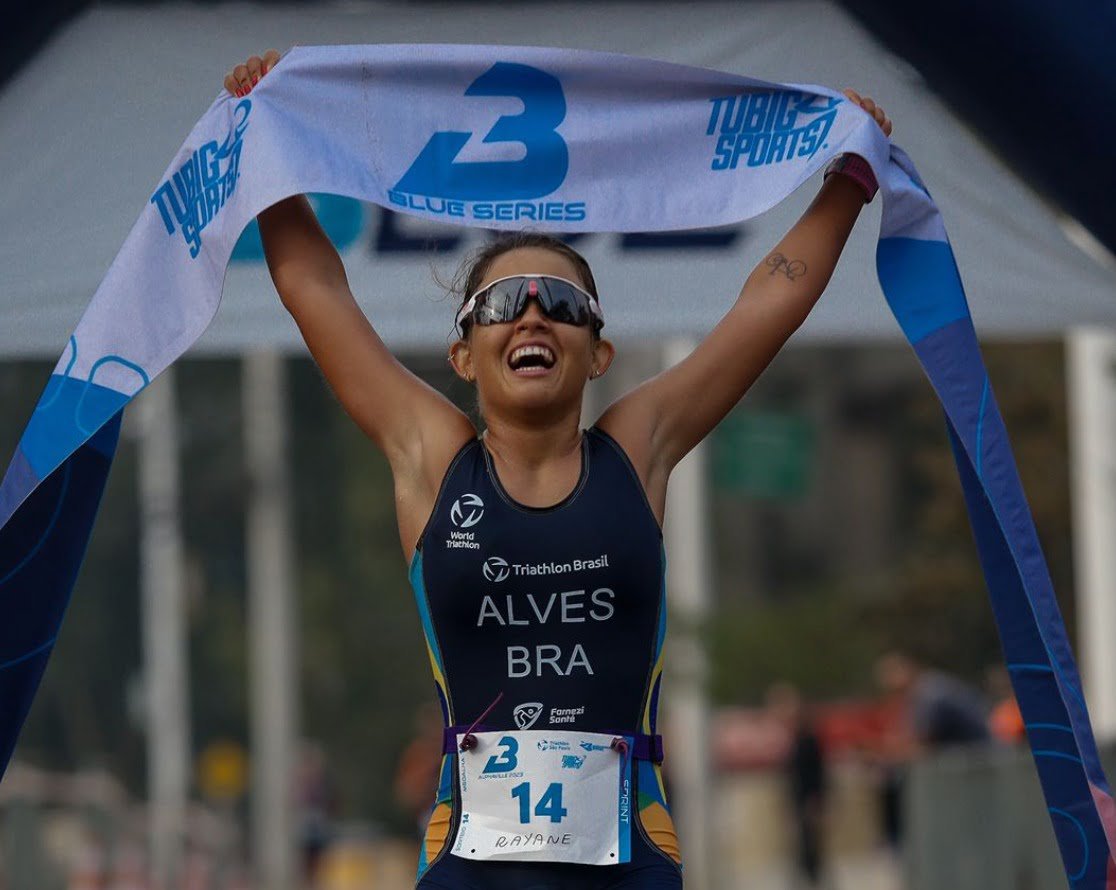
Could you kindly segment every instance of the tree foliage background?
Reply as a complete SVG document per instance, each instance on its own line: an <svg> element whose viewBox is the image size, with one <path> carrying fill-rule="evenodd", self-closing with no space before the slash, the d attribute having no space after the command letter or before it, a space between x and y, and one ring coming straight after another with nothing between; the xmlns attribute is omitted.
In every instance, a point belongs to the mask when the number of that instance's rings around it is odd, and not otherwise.
<svg viewBox="0 0 1116 890"><path fill-rule="evenodd" d="M878 472L893 474L892 544L885 559L841 572L818 554L825 552L825 541L817 542L817 554L798 555L803 565L784 565L757 596L740 597L731 578L721 577L721 602L709 635L713 657L713 693L720 703L759 702L772 680L792 681L810 696L828 698L874 693L872 667L879 654L898 649L980 685L987 669L1003 658L940 406L926 381L916 377L897 382L874 427L887 442L891 458ZM985 345L985 358L1070 635L1074 637L1072 548L1064 358L1060 342ZM794 505L753 503L729 498L734 511L759 510L765 523L794 521ZM720 549L735 547L733 530L723 522L718 530ZM762 390L755 395L762 405L770 394Z"/></svg>

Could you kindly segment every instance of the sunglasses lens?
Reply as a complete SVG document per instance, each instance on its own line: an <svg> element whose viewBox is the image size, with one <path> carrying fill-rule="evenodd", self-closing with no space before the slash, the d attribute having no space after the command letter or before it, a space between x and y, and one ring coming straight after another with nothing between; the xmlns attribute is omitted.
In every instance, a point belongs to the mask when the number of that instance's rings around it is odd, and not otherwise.
<svg viewBox="0 0 1116 890"><path fill-rule="evenodd" d="M518 297L521 289L522 282L511 280L496 283L477 297L477 304L472 315L477 324L486 325L511 321L518 315L519 305Z"/></svg>
<svg viewBox="0 0 1116 890"><path fill-rule="evenodd" d="M556 322L580 326L586 325L589 320L589 304L585 296L564 282L551 281L545 283L540 294L540 302L548 318Z"/></svg>
<svg viewBox="0 0 1116 890"><path fill-rule="evenodd" d="M578 326L590 325L592 318L588 296L575 287L558 279L523 277L499 281L477 295L475 307L466 322L471 321L483 326L513 321L524 311L531 297L536 299L543 314L551 321Z"/></svg>

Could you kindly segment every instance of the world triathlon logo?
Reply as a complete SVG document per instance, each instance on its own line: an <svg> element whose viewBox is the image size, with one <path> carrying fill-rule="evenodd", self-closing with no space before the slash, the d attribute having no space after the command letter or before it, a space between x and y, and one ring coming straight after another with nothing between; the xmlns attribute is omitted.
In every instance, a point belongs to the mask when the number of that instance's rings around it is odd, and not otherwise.
<svg viewBox="0 0 1116 890"><path fill-rule="evenodd" d="M450 518L454 525L462 529L467 529L476 525L482 518L484 511L483 501L477 494L467 493L455 500L450 511Z"/></svg>
<svg viewBox="0 0 1116 890"><path fill-rule="evenodd" d="M500 557L489 557L484 563L482 571L484 576L488 581L497 583L506 579L510 573L510 567L508 561Z"/></svg>
<svg viewBox="0 0 1116 890"><path fill-rule="evenodd" d="M543 703L539 702L530 702L517 705L513 711L513 718L516 725L519 730L527 730L537 722L544 709Z"/></svg>
<svg viewBox="0 0 1116 890"><path fill-rule="evenodd" d="M820 149L826 147L825 141L837 116L837 109L843 100L792 90L764 90L740 95L713 98L706 136L717 137L711 170L734 170L742 161L749 167L759 167L802 158L809 159Z"/></svg>
<svg viewBox="0 0 1116 890"><path fill-rule="evenodd" d="M561 83L556 77L540 69L518 63L498 62L474 80L464 92L464 96L477 99L514 98L523 104L522 113L502 115L484 135L468 130L437 130L387 196L393 205L434 215L465 218L481 221L580 221L586 218L585 202L539 201L562 186L569 168L569 146L557 129L566 117L567 105ZM479 137L481 144L506 148L517 160L481 161L458 160L469 141Z"/></svg>
<svg viewBox="0 0 1116 890"><path fill-rule="evenodd" d="M213 140L196 149L184 164L159 186L149 201L158 209L169 236L173 235L177 227L189 249L190 258L196 258L200 250L202 232L217 216L235 191L239 175L243 135L248 126L251 101L245 97L236 105L228 133L222 143Z"/></svg>

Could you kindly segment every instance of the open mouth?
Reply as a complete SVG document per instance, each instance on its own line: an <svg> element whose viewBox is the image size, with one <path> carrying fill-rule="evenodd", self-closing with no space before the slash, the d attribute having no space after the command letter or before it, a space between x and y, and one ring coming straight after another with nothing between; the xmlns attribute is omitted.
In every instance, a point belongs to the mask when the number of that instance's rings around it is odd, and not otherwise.
<svg viewBox="0 0 1116 890"><path fill-rule="evenodd" d="M538 345L526 345L513 350L508 359L508 363L511 369L517 373L532 374L544 373L553 367L556 361L553 351L546 346Z"/></svg>

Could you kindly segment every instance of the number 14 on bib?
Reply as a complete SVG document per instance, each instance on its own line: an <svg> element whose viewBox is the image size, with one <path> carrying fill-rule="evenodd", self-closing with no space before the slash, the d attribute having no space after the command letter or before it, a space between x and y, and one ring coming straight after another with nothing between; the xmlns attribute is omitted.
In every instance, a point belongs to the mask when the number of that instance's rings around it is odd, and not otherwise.
<svg viewBox="0 0 1116 890"><path fill-rule="evenodd" d="M452 853L465 858L483 860L538 861L604 865L629 862L632 809L631 759L610 747L614 737L596 733L517 731L476 733L477 747L457 753L462 812Z"/></svg>

